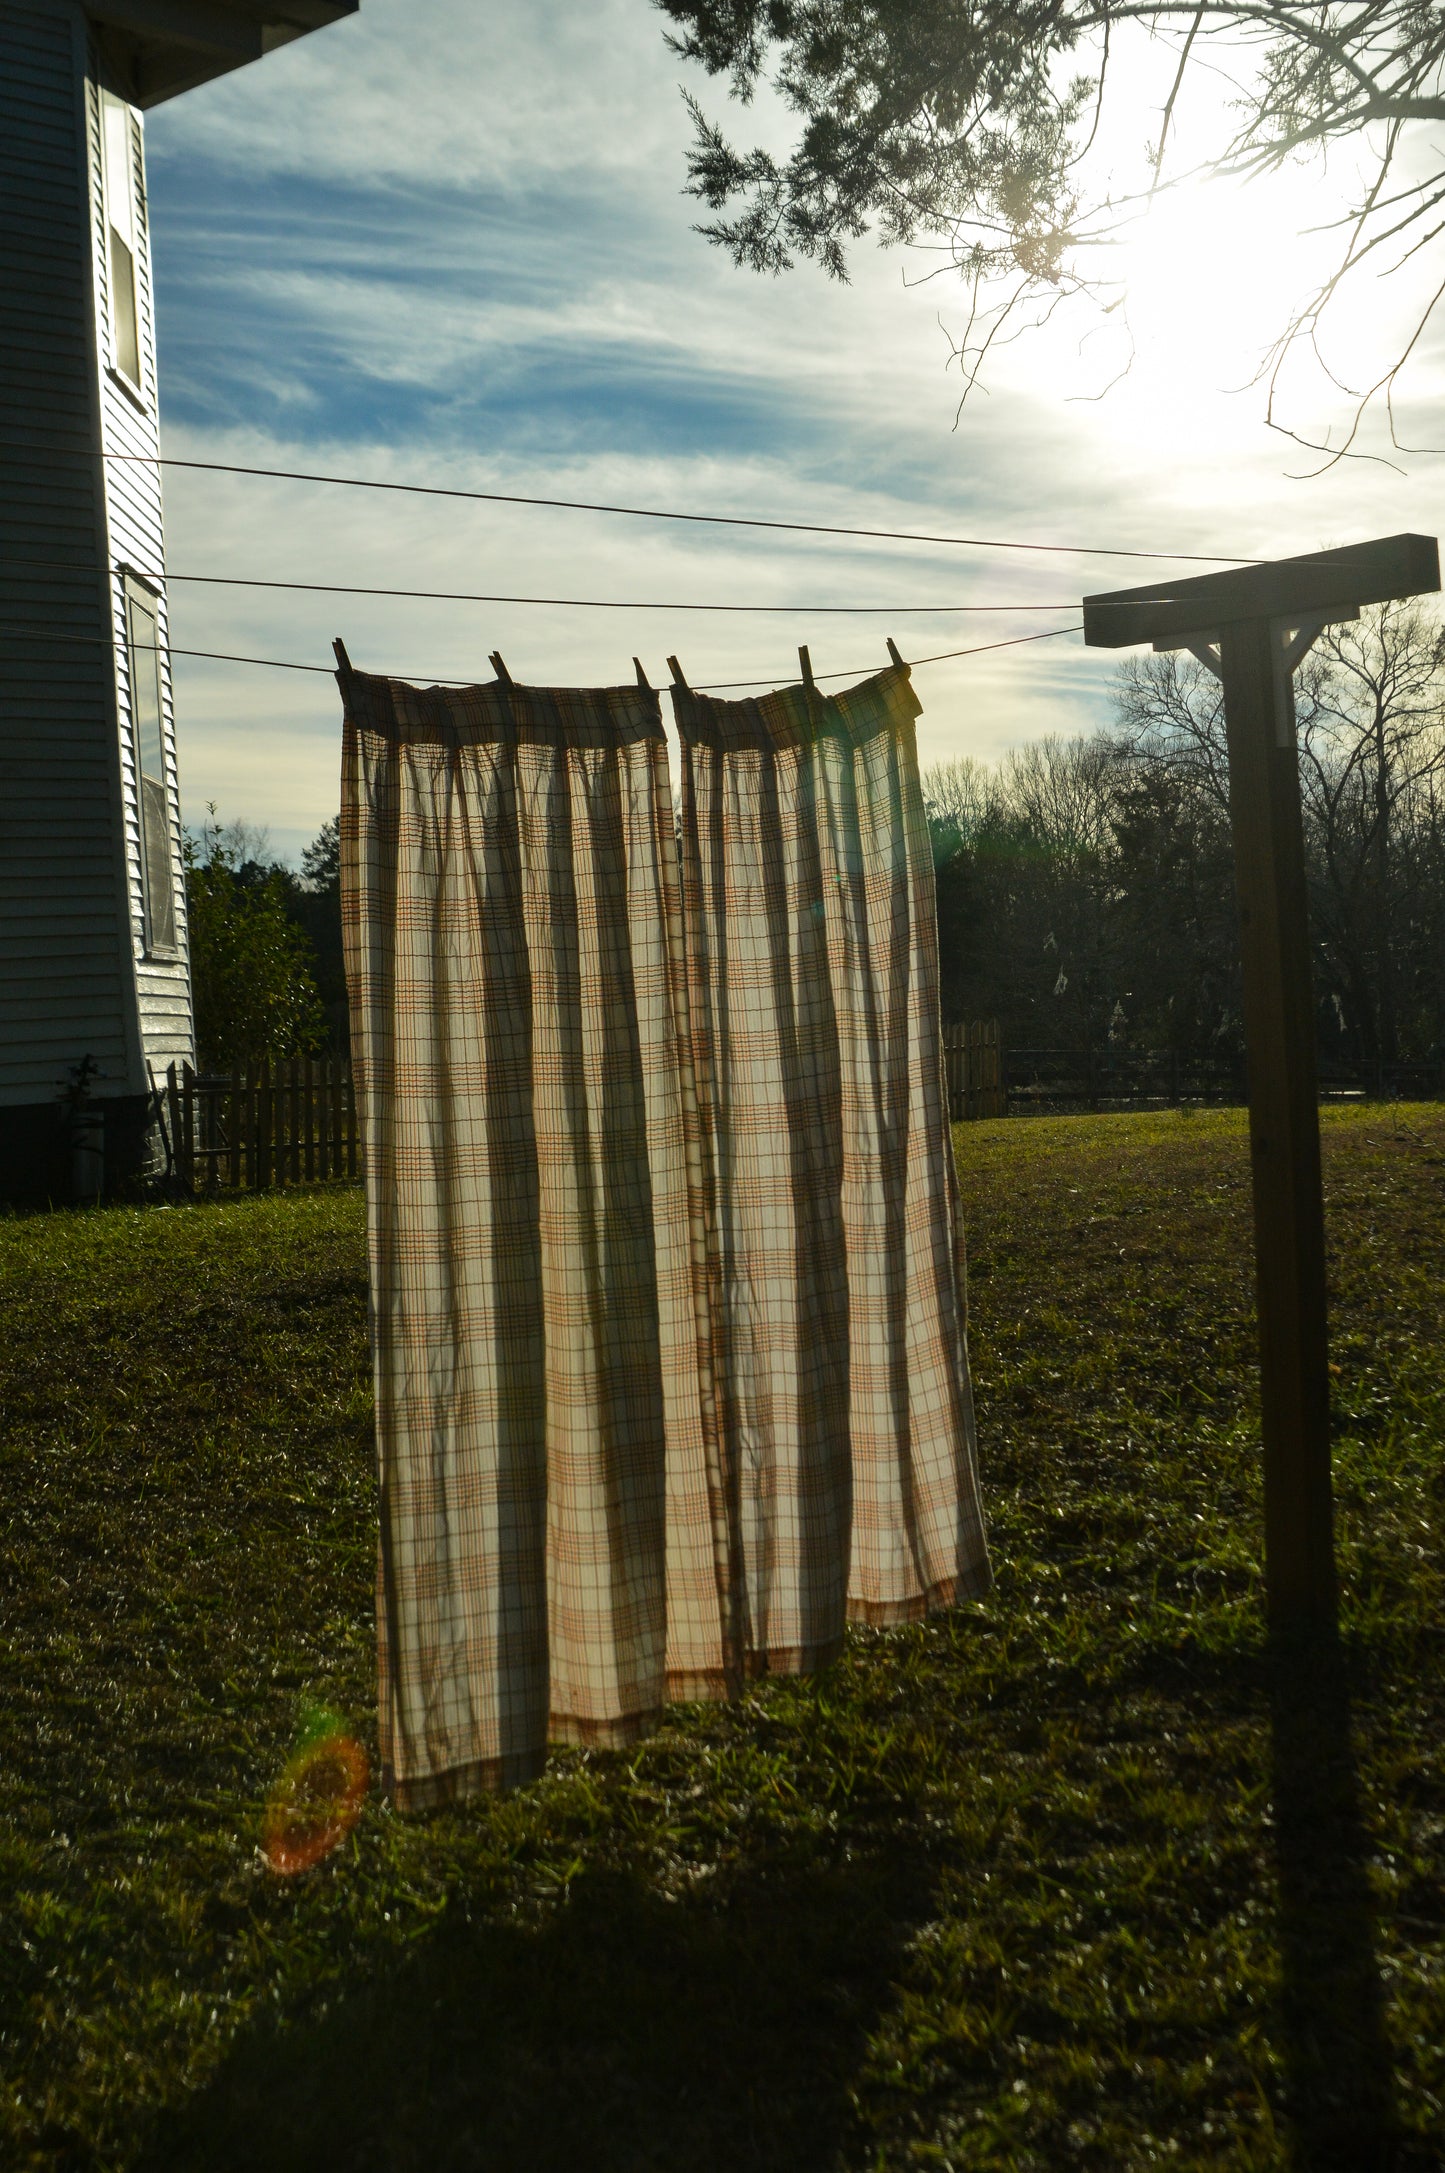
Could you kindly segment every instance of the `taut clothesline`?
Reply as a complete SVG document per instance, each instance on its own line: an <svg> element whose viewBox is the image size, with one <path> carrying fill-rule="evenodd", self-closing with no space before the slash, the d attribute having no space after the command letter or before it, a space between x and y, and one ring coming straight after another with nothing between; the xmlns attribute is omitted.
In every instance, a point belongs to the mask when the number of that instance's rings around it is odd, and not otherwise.
<svg viewBox="0 0 1445 2173"><path fill-rule="evenodd" d="M211 652L165 645L166 655L333 676L333 666L223 652ZM910 669L1082 632L1081 624L908 660ZM0 635L64 642L72 645L114 647L110 637L63 634L42 628L0 624ZM770 687L777 683L777 673L742 682L710 683L693 691L722 692L754 687ZM473 677L449 679L418 673L401 672L390 675L398 679L437 685L467 686L475 683ZM820 681L865 676L872 666L864 665L814 676ZM153 653L155 644L131 644L138 654Z"/></svg>

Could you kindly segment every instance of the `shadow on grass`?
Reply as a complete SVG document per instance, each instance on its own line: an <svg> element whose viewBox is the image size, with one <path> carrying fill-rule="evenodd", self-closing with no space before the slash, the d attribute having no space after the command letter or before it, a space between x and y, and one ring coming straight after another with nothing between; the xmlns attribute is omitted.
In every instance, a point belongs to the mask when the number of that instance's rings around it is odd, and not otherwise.
<svg viewBox="0 0 1445 2173"><path fill-rule="evenodd" d="M1274 1819L1280 1914L1281 2014L1295 2164L1304 2173L1368 2173L1417 2161L1401 2155L1367 1865L1369 1844L1361 1814L1352 1740L1349 1683L1339 1642L1332 1636L1294 1645L1278 1641L1270 1655Z"/></svg>
<svg viewBox="0 0 1445 2173"><path fill-rule="evenodd" d="M472 2167L532 2173L727 2165L810 2173L835 2164L848 2119L848 2090L864 2039L894 1978L900 1937L925 1895L917 1872L876 1861L752 1876L729 1893L666 1901L620 1874L579 1876L567 1903L542 1929L446 1922L405 1962L388 1968L321 2018L258 2031L238 2046L215 2081L155 2135L142 2163L149 2173L255 2173L343 2164L350 2173L459 2173Z"/></svg>

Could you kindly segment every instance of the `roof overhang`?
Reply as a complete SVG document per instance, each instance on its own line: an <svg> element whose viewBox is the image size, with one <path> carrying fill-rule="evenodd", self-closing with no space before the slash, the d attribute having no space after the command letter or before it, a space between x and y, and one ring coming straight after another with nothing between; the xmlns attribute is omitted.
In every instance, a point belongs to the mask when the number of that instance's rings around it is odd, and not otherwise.
<svg viewBox="0 0 1445 2173"><path fill-rule="evenodd" d="M280 46L357 12L361 0L83 0L86 14L96 27L117 88L139 107L148 108L260 58Z"/></svg>
<svg viewBox="0 0 1445 2173"><path fill-rule="evenodd" d="M1437 539L1408 533L1337 549L1238 567L1211 574L1084 597L1083 610L1085 644L1119 648L1151 642L1158 648L1188 646L1193 637L1215 632L1220 626L1250 619L1302 619L1329 613L1348 618L1365 605L1439 591L1441 582Z"/></svg>

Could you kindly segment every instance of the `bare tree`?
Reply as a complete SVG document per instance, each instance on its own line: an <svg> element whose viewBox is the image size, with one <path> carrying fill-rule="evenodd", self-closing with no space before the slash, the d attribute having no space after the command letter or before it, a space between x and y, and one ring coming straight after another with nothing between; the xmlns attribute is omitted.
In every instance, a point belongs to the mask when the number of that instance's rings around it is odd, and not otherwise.
<svg viewBox="0 0 1445 2173"><path fill-rule="evenodd" d="M1435 277L1412 332L1365 385L1347 385L1331 370L1322 345L1327 317L1361 272L1392 271L1435 245L1445 228L1445 161L1420 130L1445 118L1445 10L1427 0L1319 0L941 0L925 9L914 0L656 0L678 28L672 42L747 100L767 73L802 123L795 150L781 161L763 148L741 153L690 99L696 130L688 187L717 216L701 230L742 264L777 273L801 254L845 278L848 244L876 225L884 242L937 241L970 295L970 322L957 348L966 398L996 346L1070 296L1090 291L1109 309L1120 297L1086 270L1090 252L1161 189L1206 174L1251 178L1347 142L1360 152L1358 186L1339 225L1339 250L1328 276L1285 319L1263 370L1273 428L1284 362L1301 345L1316 356L1346 402L1344 432L1334 441L1288 432L1333 462L1352 453L1366 412L1382 400L1395 446L1395 398L1400 376L1445 288ZM1157 63L1156 119L1134 193L1100 199L1086 181L1118 51L1126 39ZM1223 74L1229 86L1208 162L1187 174L1166 175L1171 136L1188 86ZM1418 142L1424 170L1409 166Z"/></svg>
<svg viewBox="0 0 1445 2173"><path fill-rule="evenodd" d="M1183 788L1202 791L1222 815L1228 816L1228 767L1222 692L1219 681L1190 654L1182 651L1130 656L1121 667L1114 691L1120 726L1120 752L1127 761L1158 764L1176 776Z"/></svg>
<svg viewBox="0 0 1445 2173"><path fill-rule="evenodd" d="M1112 742L1105 736L1064 739L1051 735L1008 751L1002 765L1008 800L1036 836L1047 842L1058 863L1073 870L1094 863L1107 848L1118 778Z"/></svg>
<svg viewBox="0 0 1445 2173"><path fill-rule="evenodd" d="M1237 1055L1241 1047L1238 939L1229 814L1227 750L1219 683L1189 655L1131 657L1117 676L1118 726L1073 740L1036 740L991 767L969 762L940 766L925 777L938 860L939 929L948 1015L999 1014L1015 1044L1119 1041L1172 1050L1182 1059ZM1445 1056L1445 638L1434 610L1412 602L1372 608L1359 621L1327 630L1296 679L1296 709L1322 1048L1388 1074L1393 1065Z"/></svg>
<svg viewBox="0 0 1445 2173"><path fill-rule="evenodd" d="M1391 1064L1401 1055L1400 972L1429 975L1430 938L1422 933L1424 964L1405 966L1408 930L1435 926L1429 899L1435 861L1429 843L1445 781L1445 636L1433 611L1413 602L1372 607L1358 621L1327 629L1298 676L1296 694L1302 785L1322 998L1334 1004L1346 1035L1360 1057ZM1137 769L1163 769L1186 791L1200 791L1228 816L1228 760L1219 683L1190 656L1167 654L1130 658L1115 683L1123 755Z"/></svg>
<svg viewBox="0 0 1445 2173"><path fill-rule="evenodd" d="M988 765L972 757L962 757L930 767L925 779L925 795L929 818L937 836L965 843L979 834L998 808L999 792L996 774Z"/></svg>
<svg viewBox="0 0 1445 2173"><path fill-rule="evenodd" d="M1363 1053L1388 1065L1400 1056L1399 936L1418 906L1419 855L1413 850L1418 826L1432 822L1445 772L1445 638L1434 615L1415 603L1379 606L1354 623L1326 630L1308 679L1300 735L1307 821L1314 837L1316 927L1332 963L1343 1010Z"/></svg>

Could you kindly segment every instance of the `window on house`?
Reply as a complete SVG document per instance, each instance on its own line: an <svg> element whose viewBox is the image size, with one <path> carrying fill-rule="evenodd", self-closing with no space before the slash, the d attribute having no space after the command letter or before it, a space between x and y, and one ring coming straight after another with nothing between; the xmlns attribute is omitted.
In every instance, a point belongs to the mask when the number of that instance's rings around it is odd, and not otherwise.
<svg viewBox="0 0 1445 2173"><path fill-rule="evenodd" d="M133 747L138 791L144 912L144 946L148 953L168 953L176 948L175 886L164 743L158 622L155 599L127 583L126 602Z"/></svg>
<svg viewBox="0 0 1445 2173"><path fill-rule="evenodd" d="M138 220L135 181L135 150L130 107L107 91L103 95L104 185L107 225L112 357L115 368L139 390L142 384L136 268Z"/></svg>

